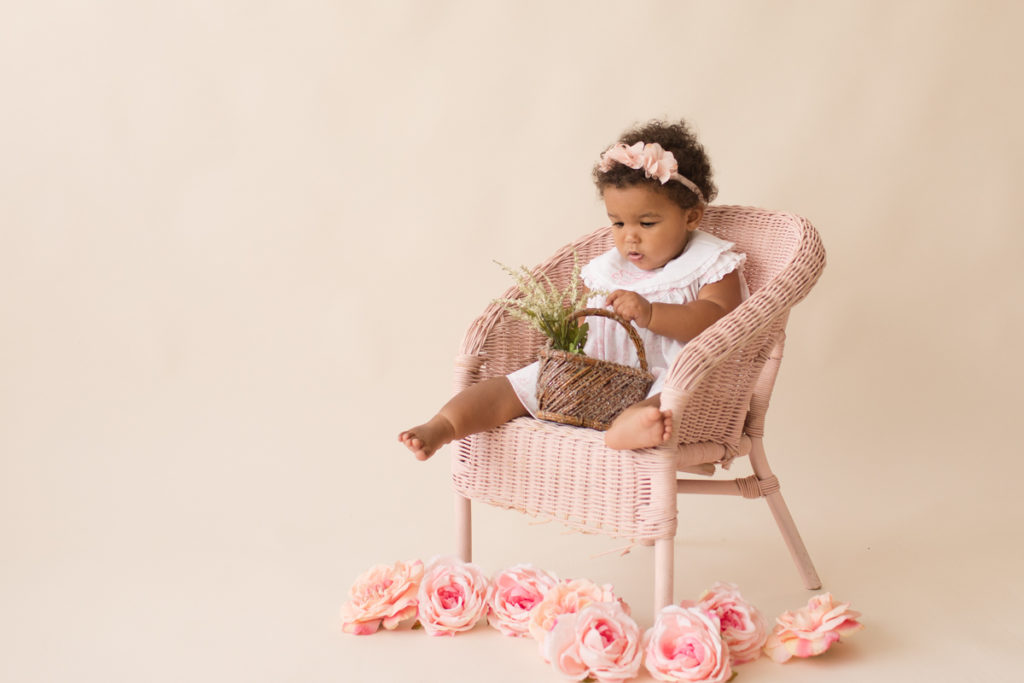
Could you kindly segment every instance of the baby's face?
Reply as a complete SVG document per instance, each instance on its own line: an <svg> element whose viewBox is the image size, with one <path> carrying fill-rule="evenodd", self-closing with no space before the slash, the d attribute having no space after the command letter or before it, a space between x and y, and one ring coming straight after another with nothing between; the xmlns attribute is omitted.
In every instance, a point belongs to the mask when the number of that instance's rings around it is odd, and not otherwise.
<svg viewBox="0 0 1024 683"><path fill-rule="evenodd" d="M699 225L704 210L697 208L683 209L662 193L644 186L633 186L625 188L606 187L602 194L613 229L614 243L621 255L642 270L653 270L661 267L682 253L691 232Z"/></svg>

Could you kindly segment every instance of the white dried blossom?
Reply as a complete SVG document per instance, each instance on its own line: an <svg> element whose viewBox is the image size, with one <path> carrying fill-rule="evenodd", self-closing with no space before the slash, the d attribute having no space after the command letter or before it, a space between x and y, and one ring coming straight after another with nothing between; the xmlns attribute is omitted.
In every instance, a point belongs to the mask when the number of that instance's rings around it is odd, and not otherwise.
<svg viewBox="0 0 1024 683"><path fill-rule="evenodd" d="M523 266L515 270L496 261L502 269L515 279L520 296L498 299L494 301L504 306L511 316L529 323L552 340L552 348L582 354L589 326L574 316L575 312L585 307L587 297L604 293L593 291L589 292L581 285L579 255L573 251L573 266L568 283L564 289L558 289L548 276L543 272L535 274Z"/></svg>

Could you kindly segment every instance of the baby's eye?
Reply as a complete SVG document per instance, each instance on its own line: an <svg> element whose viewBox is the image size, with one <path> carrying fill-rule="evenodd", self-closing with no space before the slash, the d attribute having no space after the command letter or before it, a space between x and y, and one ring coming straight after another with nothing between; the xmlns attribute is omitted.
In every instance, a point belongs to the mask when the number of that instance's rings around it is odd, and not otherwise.
<svg viewBox="0 0 1024 683"><path fill-rule="evenodd" d="M657 222L640 222L641 226L647 228L654 226Z"/></svg>
<svg viewBox="0 0 1024 683"><path fill-rule="evenodd" d="M619 228L623 227L624 223L622 222L614 222L613 224L612 222L612 227Z"/></svg>

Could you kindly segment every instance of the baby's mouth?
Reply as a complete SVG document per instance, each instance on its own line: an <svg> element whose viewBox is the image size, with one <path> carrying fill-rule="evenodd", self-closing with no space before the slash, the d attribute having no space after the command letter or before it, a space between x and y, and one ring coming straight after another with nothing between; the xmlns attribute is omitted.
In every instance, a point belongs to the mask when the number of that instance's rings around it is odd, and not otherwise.
<svg viewBox="0 0 1024 683"><path fill-rule="evenodd" d="M638 261L642 259L643 255L637 251L629 250L627 253L627 258L633 261Z"/></svg>

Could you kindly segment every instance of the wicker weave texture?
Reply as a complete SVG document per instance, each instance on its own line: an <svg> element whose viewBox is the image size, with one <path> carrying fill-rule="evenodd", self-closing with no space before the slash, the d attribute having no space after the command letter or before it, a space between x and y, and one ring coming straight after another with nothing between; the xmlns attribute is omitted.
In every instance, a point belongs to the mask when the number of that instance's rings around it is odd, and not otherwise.
<svg viewBox="0 0 1024 683"><path fill-rule="evenodd" d="M541 350L537 384L537 396L539 408L536 414L541 419L606 431L622 411L646 398L654 379L649 370L643 343L634 326L615 312L605 309L586 309L577 312L575 317L602 316L614 320L626 330L635 347L640 367L636 368L575 353L557 350L547 347Z"/></svg>
<svg viewBox="0 0 1024 683"><path fill-rule="evenodd" d="M497 506L555 519L578 531L623 537L651 539L672 536L676 529L675 510L676 489L674 463L657 451L630 451L628 458L603 446L603 432L527 418L518 419L499 429L471 436L458 443L452 462L453 481L457 490L464 495Z"/></svg>
<svg viewBox="0 0 1024 683"><path fill-rule="evenodd" d="M745 424L760 433L779 362L788 310L808 293L824 268L824 251L817 233L807 220L791 214L744 207L714 206L707 208L701 229L733 242L748 256L743 271L752 295L735 310L688 343L670 368L662 395L662 406L674 410L674 442L656 450L623 452L605 449L599 432L524 418L460 442L453 460L453 481L456 491L466 497L525 512L557 518L576 529L641 540L668 538L676 533L675 468L717 461L726 463L743 452ZM457 359L456 390L487 377L506 374L534 361L545 340L525 324L508 316L500 305L492 305L470 326ZM565 286L572 270L574 248L585 262L612 247L611 228L602 228L566 246L533 272L548 275L558 286ZM505 296L519 295L514 287Z"/></svg>

